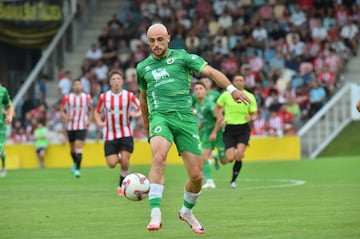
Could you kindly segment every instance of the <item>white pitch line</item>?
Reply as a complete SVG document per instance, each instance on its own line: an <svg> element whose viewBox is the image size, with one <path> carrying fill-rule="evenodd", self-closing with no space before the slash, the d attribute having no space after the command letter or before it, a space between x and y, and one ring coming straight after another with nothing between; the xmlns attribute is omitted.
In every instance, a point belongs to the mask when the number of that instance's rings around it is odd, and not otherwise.
<svg viewBox="0 0 360 239"><path fill-rule="evenodd" d="M241 190L250 190L259 189L278 188L283 188L296 186L300 186L305 184L307 182L303 180L293 179L257 179L245 178L241 178L243 179L239 179L239 181L256 182L263 182L261 181L268 182L274 182L284 183L286 184L267 185L259 186L241 187L237 187Z"/></svg>

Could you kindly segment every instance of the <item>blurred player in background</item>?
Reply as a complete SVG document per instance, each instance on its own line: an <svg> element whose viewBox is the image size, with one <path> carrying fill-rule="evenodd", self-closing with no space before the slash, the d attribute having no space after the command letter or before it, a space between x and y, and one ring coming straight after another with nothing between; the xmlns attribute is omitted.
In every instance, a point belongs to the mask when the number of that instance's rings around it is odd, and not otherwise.
<svg viewBox="0 0 360 239"><path fill-rule="evenodd" d="M4 150L4 148L6 141L6 125L10 125L15 114L14 107L10 98L10 96L6 88L4 87L0 84L0 108L1 112L0 119L0 151L1 155L2 167L0 174L1 178L2 177L6 176L6 154Z"/></svg>
<svg viewBox="0 0 360 239"><path fill-rule="evenodd" d="M70 150L71 156L73 160L73 164L72 171L75 177L80 177L80 173L81 163L83 155L83 145L86 138L87 133L87 129L91 120L93 109L90 95L82 91L82 85L80 79L75 79L73 82L73 92L68 94L63 97L61 104L61 115L65 121L69 143L70 143Z"/></svg>
<svg viewBox="0 0 360 239"><path fill-rule="evenodd" d="M48 147L49 141L47 135L48 137L48 128L40 121L39 121L35 130L34 129L34 133L35 147L38 160L39 168L43 168L45 167L44 162L45 155L47 147Z"/></svg>
<svg viewBox="0 0 360 239"><path fill-rule="evenodd" d="M226 126L223 135L226 152L226 161L222 163L229 163L235 160L233 168L232 177L230 183L230 187L234 189L237 187L235 182L240 172L245 151L249 143L251 129L249 122L255 121L257 118L257 103L254 95L245 89L246 84L243 76L239 75L235 75L232 82L235 87L246 95L251 100L250 104L235 103L228 91L221 94L217 101L215 109L218 118L224 116Z"/></svg>
<svg viewBox="0 0 360 239"><path fill-rule="evenodd" d="M216 188L212 172L211 165L211 156L213 149L217 148L221 159L223 162L225 159L225 151L224 147L222 131L220 130L222 117L218 121L214 110L215 102L210 99L207 95L208 90L205 85L202 81L196 81L193 86L193 90L194 94L197 99L194 106L199 123L199 131L200 139L203 150L203 169L205 181L205 184L203 184L202 188L212 188L212 189Z"/></svg>
<svg viewBox="0 0 360 239"><path fill-rule="evenodd" d="M108 75L109 80L110 90L102 93L100 97L94 113L95 120L98 126L103 129L103 134L105 142L104 149L107 164L110 168L114 168L117 164L121 164L119 184L117 188L117 192L120 197L123 193L121 186L124 179L129 173L129 161L134 149L134 144L133 133L130 124L130 117L141 117L140 103L136 95L129 91L123 89L124 80L123 77L123 73L117 70L112 70ZM105 110L105 118L103 121L101 113Z"/></svg>
<svg viewBox="0 0 360 239"><path fill-rule="evenodd" d="M195 233L201 234L205 233L205 229L192 213L192 209L200 196L203 178L202 167L202 150L198 132L197 121L192 111L192 99L190 93L192 75L193 71L199 72L213 79L223 88L227 88L235 100L249 102L248 97L233 86L224 74L208 65L204 59L194 54L189 54L183 50L168 49L170 38L166 27L162 24L157 23L150 26L147 32L147 40L152 54L137 65L137 74L140 93L140 99L145 129L148 135L152 154L152 165L149 173L150 187L149 197L151 212L151 220L147 227L149 231L159 230L162 226L162 220L160 207L164 188L164 174L167 155L174 141L186 167L189 178L184 189L184 202L179 214L179 218L187 223Z"/></svg>

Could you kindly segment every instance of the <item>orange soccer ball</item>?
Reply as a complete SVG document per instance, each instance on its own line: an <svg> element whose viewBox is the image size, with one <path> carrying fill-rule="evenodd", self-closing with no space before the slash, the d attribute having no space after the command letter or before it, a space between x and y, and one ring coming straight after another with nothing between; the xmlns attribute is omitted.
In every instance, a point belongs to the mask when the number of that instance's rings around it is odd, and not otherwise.
<svg viewBox="0 0 360 239"><path fill-rule="evenodd" d="M360 101L359 99L356 105L356 109L358 110L359 113L360 111Z"/></svg>

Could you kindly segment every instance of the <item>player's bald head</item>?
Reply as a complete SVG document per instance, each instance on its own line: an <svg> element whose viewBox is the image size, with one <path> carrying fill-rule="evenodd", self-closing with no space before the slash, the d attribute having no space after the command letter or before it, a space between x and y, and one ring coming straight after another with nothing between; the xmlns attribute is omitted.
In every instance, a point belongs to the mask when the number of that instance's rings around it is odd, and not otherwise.
<svg viewBox="0 0 360 239"><path fill-rule="evenodd" d="M148 28L147 35L147 36L156 35L168 35L168 32L166 26L160 23L156 23L152 25Z"/></svg>

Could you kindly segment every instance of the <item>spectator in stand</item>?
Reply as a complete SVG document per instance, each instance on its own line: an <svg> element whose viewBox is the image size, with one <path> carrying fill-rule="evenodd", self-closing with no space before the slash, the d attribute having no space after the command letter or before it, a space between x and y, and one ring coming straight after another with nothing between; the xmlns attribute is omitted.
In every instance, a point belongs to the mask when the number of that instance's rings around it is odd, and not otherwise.
<svg viewBox="0 0 360 239"><path fill-rule="evenodd" d="M110 28L108 27L104 27L101 32L101 33L98 37L98 42L99 46L102 50L103 52L106 48L109 40L111 38L110 33Z"/></svg>
<svg viewBox="0 0 360 239"><path fill-rule="evenodd" d="M319 39L315 38L317 39L311 39L311 40L307 42L306 47L308 55L309 53L310 58L313 58L319 55L323 48L322 43Z"/></svg>
<svg viewBox="0 0 360 239"><path fill-rule="evenodd" d="M63 78L60 79L58 83L58 87L61 98L67 94L70 93L72 85L72 75L71 71L67 70L68 71L65 71Z"/></svg>
<svg viewBox="0 0 360 239"><path fill-rule="evenodd" d="M133 54L127 41L123 39L122 38L119 42L118 57L118 59L122 67L123 66L125 69L129 64L130 62L133 55Z"/></svg>
<svg viewBox="0 0 360 239"><path fill-rule="evenodd" d="M356 56L357 54L357 50L359 38L359 33L358 26L354 23L357 23L354 21L349 17L347 20L345 25L341 28L340 35L344 41L345 43L350 49L353 55Z"/></svg>
<svg viewBox="0 0 360 239"><path fill-rule="evenodd" d="M102 55L102 51L101 50L97 45L96 43L92 43L90 48L86 53L85 58L89 60L91 65L95 64L96 61L100 59L101 59Z"/></svg>
<svg viewBox="0 0 360 239"><path fill-rule="evenodd" d="M46 124L47 120L47 108L45 104L44 103L40 103L37 107L30 111L31 117L36 119L39 122Z"/></svg>
<svg viewBox="0 0 360 239"><path fill-rule="evenodd" d="M118 48L115 42L111 37L110 39L108 39L107 43L103 51L102 59L106 65L111 65L117 60Z"/></svg>
<svg viewBox="0 0 360 239"><path fill-rule="evenodd" d="M251 71L251 68L249 64L243 64L241 68L241 74L243 74L245 79L245 81L247 88L251 89L255 87L257 82L260 82L258 78L256 73Z"/></svg>
<svg viewBox="0 0 360 239"><path fill-rule="evenodd" d="M270 95L265 98L265 106L268 111L273 111L277 112L281 107L285 101L282 97L282 96L279 95L276 90L271 90L270 93Z"/></svg>
<svg viewBox="0 0 360 239"><path fill-rule="evenodd" d="M325 65L326 64L325 61L325 57L323 53L324 52L320 52L317 56L315 56L312 62L313 68L315 72L315 73L319 73Z"/></svg>
<svg viewBox="0 0 360 239"><path fill-rule="evenodd" d="M269 73L268 73L270 76L274 74L281 75L283 70L285 69L285 60L283 55L279 50L276 54L276 56L271 59L269 63L269 67L270 67Z"/></svg>
<svg viewBox="0 0 360 239"><path fill-rule="evenodd" d="M339 36L336 36L331 42L331 46L330 46L344 61L345 64L349 59L351 55L351 52L349 48L345 45L344 41L341 40Z"/></svg>
<svg viewBox="0 0 360 239"><path fill-rule="evenodd" d="M113 13L111 18L108 22L107 24L108 28L110 31L110 35L115 35L118 29L121 28L122 28L122 24L119 19L117 13Z"/></svg>
<svg viewBox="0 0 360 239"><path fill-rule="evenodd" d="M258 113L258 118L254 121L252 123L252 129L251 134L257 136L267 136L268 134L268 124L265 118L262 113Z"/></svg>
<svg viewBox="0 0 360 239"><path fill-rule="evenodd" d="M273 109L271 110L270 111L270 116L268 120L268 135L271 136L282 137L284 134L284 123L281 117L277 114L277 110Z"/></svg>
<svg viewBox="0 0 360 239"><path fill-rule="evenodd" d="M228 46L227 43L227 38L223 36L217 36L216 38L215 36L214 42L213 53L218 53L222 55L228 54L229 52Z"/></svg>
<svg viewBox="0 0 360 239"><path fill-rule="evenodd" d="M349 16L350 18L350 13L349 9L348 9L343 5L341 4L336 7L335 16L335 18L336 22L339 27L343 27L346 23Z"/></svg>
<svg viewBox="0 0 360 239"><path fill-rule="evenodd" d="M90 78L91 80L91 74L92 74L91 72L87 72L87 73L84 74L86 75L81 76L80 81L83 87L83 92L87 93L88 94L92 93L91 92L91 83Z"/></svg>
<svg viewBox="0 0 360 239"><path fill-rule="evenodd" d="M49 79L48 75L42 75L39 80L37 84L36 90L36 94L35 98L38 104L39 103L46 103L46 94L47 88L46 86Z"/></svg>
<svg viewBox="0 0 360 239"><path fill-rule="evenodd" d="M286 104L283 104L277 113L278 117L279 115L283 123L283 134L286 135L291 135L295 134L294 120L294 116L291 112L287 111L287 109Z"/></svg>
<svg viewBox="0 0 360 239"><path fill-rule="evenodd" d="M324 65L324 66L321 71L317 74L317 77L321 85L325 88L327 95L328 99L329 98L335 93L336 87L336 78L334 73L329 69L328 65Z"/></svg>
<svg viewBox="0 0 360 239"><path fill-rule="evenodd" d="M14 123L14 127L13 125L11 132L12 130L12 136L11 136L13 143L25 143L29 141L29 138L28 138L24 129L22 126L22 125L20 120L16 120Z"/></svg>
<svg viewBox="0 0 360 239"><path fill-rule="evenodd" d="M278 40L283 39L283 42L285 42L286 32L284 29L280 28L279 22L278 21L274 21L274 23L270 32L269 31L269 36L272 41L275 42L280 41ZM285 51L284 53L286 53Z"/></svg>
<svg viewBox="0 0 360 239"><path fill-rule="evenodd" d="M262 22L257 22L254 29L253 29L252 33L252 37L254 41L255 47L261 50L264 50L265 48L266 43L268 40L268 33L265 27L264 27Z"/></svg>
<svg viewBox="0 0 360 239"><path fill-rule="evenodd" d="M262 78L262 71L263 73L265 63L263 58L259 56L258 52L256 51L254 51L252 56L249 58L249 62L251 69L251 71L256 73L261 80Z"/></svg>
<svg viewBox="0 0 360 239"><path fill-rule="evenodd" d="M291 41L292 39L290 46L290 52L295 56L300 56L300 57L304 54L305 50L305 46L304 41L303 43L295 33L293 36L292 34Z"/></svg>
<svg viewBox="0 0 360 239"><path fill-rule="evenodd" d="M226 35L227 31L233 26L233 19L230 13L230 10L226 7L221 15L219 16L218 21L219 28L218 33L220 35Z"/></svg>
<svg viewBox="0 0 360 239"><path fill-rule="evenodd" d="M295 29L299 29L304 27L306 26L307 18L305 12L299 7L301 6L295 5L295 8L292 14L291 13L290 22L294 27Z"/></svg>
<svg viewBox="0 0 360 239"><path fill-rule="evenodd" d="M234 74L238 71L238 67L236 59L233 53L229 52L231 53L224 55L223 59L221 63L221 67L220 68L223 73L228 76L236 75Z"/></svg>
<svg viewBox="0 0 360 239"><path fill-rule="evenodd" d="M104 64L103 60L99 60L96 62L96 66L93 68L93 72L95 73L98 83L101 87L101 92L105 92L108 88L107 81L107 75L109 71L108 65Z"/></svg>
<svg viewBox="0 0 360 239"><path fill-rule="evenodd" d="M309 117L311 117L318 111L319 111L324 104L326 99L326 92L324 88L324 87L321 86L317 79L315 79L311 82L309 94L310 98L309 97L310 102Z"/></svg>
<svg viewBox="0 0 360 239"><path fill-rule="evenodd" d="M293 115L293 123L292 123L294 127L295 131L299 129L301 125L301 117L302 119L301 110L299 105L296 101L295 95L294 97L290 97L287 101L284 106L285 106L285 110Z"/></svg>

